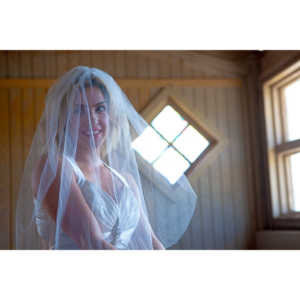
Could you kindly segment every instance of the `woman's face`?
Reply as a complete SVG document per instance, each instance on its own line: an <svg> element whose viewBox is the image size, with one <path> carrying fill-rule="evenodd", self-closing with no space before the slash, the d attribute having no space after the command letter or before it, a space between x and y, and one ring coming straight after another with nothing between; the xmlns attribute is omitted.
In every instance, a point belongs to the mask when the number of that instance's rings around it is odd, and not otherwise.
<svg viewBox="0 0 300 300"><path fill-rule="evenodd" d="M96 148L102 145L106 136L108 129L109 118L108 109L108 102L104 97L100 89L96 87L90 87L85 89L85 95L82 94L78 97L76 97L71 122L71 128L72 132L77 131L77 126L79 126L78 131L78 146L86 148L94 144Z"/></svg>

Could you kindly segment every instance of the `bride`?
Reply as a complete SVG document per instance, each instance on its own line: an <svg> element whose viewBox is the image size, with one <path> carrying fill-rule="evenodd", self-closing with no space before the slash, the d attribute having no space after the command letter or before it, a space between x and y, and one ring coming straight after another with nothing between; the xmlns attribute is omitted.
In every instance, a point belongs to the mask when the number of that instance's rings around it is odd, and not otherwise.
<svg viewBox="0 0 300 300"><path fill-rule="evenodd" d="M114 80L106 73L97 69L79 66L66 73L50 88L46 98L46 107L35 134L30 152L26 162L17 208L17 221L16 244L18 249L164 249L175 243L184 232L192 216L195 204L195 195L186 178L182 177L176 187L166 184L167 193L163 193L162 188L158 188L156 171L150 166L139 163L131 143L148 125L134 109ZM184 200L176 204L170 202L163 194L171 196L170 191L181 194ZM175 206L188 205L180 217L170 214Z"/></svg>

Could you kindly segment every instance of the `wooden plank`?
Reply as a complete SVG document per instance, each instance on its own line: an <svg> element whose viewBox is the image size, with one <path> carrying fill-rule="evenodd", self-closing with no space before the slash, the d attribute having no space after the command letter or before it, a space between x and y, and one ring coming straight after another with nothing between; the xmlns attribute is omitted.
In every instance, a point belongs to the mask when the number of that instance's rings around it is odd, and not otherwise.
<svg viewBox="0 0 300 300"><path fill-rule="evenodd" d="M8 78L20 78L20 58L19 51L9 51L8 56ZM0 84L0 88L3 87L10 87L5 85ZM1 82L2 84L2 79Z"/></svg>
<svg viewBox="0 0 300 300"><path fill-rule="evenodd" d="M91 67L91 61L89 51L83 51L85 52L80 52L79 55L79 65L84 66Z"/></svg>
<svg viewBox="0 0 300 300"><path fill-rule="evenodd" d="M68 54L62 53L61 54L60 52L56 54L57 59L56 61L57 67L56 65L57 75L58 77L62 76L64 73L68 71Z"/></svg>
<svg viewBox="0 0 300 300"><path fill-rule="evenodd" d="M121 78L125 77L125 58L123 53L117 53L114 57L114 64L115 66L114 73L116 77Z"/></svg>
<svg viewBox="0 0 300 300"><path fill-rule="evenodd" d="M253 172L253 164L251 154L251 146L248 109L246 93L245 86L239 89L240 95L240 99L242 114L241 116L242 120L242 130L244 138L243 149L241 150L244 154L245 159L244 162L244 178L247 184L245 192L246 196L247 194L248 201L244 207L246 210L245 215L247 214L250 218L246 225L246 233L248 238L247 245L247 250L250 247L254 248L253 237L256 230L256 223L255 219L256 215L255 210L255 200L253 188L253 180L252 176ZM262 221L256 222L259 224L258 228L260 228ZM262 209L256 208L260 211Z"/></svg>
<svg viewBox="0 0 300 300"><path fill-rule="evenodd" d="M10 229L11 199L11 169L10 162L11 164L10 149L9 124L9 108L8 89L0 89L0 101L1 105L0 116L0 139L1 143L0 152L0 165L1 169L0 182L0 195L1 193L0 202L0 249L9 249L12 247L12 243L10 235Z"/></svg>
<svg viewBox="0 0 300 300"><path fill-rule="evenodd" d="M232 188L231 159L232 161L230 144L231 140L230 131L228 127L229 117L228 111L228 107L230 104L230 97L228 89L222 89L222 95L223 101L219 101L220 105L219 108L218 117L220 120L220 126L223 130L222 134L226 137L229 141L226 148L221 152L222 188L223 201L224 213L225 245L224 249L235 249L236 245L236 241L235 238L236 234L236 230L234 222L234 216L232 196Z"/></svg>
<svg viewBox="0 0 300 300"><path fill-rule="evenodd" d="M139 102L139 93L137 87L138 86L132 86L124 85L122 79L122 84L119 83L122 88L125 87L126 87L126 96L127 94L129 100L133 105L137 111L140 111ZM135 57L131 55L126 55L125 65L126 67L126 78L131 77L136 77L137 75L137 69Z"/></svg>
<svg viewBox="0 0 300 300"><path fill-rule="evenodd" d="M45 64L44 52L42 51L38 51L33 53L32 54L32 77L35 78L44 78L46 77Z"/></svg>
<svg viewBox="0 0 300 300"><path fill-rule="evenodd" d="M145 88L162 87L168 86L181 87L214 87L218 88L223 87L236 87L240 86L241 82L239 79L189 79L116 79L119 85L124 88L130 88L141 87ZM11 87L17 87L21 88L32 87L44 87L48 88L54 83L56 79L0 79L0 87L10 88ZM71 64L75 64L74 60Z"/></svg>
<svg viewBox="0 0 300 300"><path fill-rule="evenodd" d="M203 215L205 227L204 245L205 249L215 249L214 220L214 215L212 209L212 200L210 186L210 182L211 178L209 175L209 168L206 166L205 171L201 171L203 175L201 181L201 185L203 192L202 206L204 210L204 215ZM203 97L203 107L202 107L204 114L205 119L209 121L208 108L209 98L210 96L207 88L205 87Z"/></svg>
<svg viewBox="0 0 300 300"><path fill-rule="evenodd" d="M14 89L10 89L9 99L10 111L10 129L11 151L11 186L12 190L11 201L11 230L12 248L15 249L15 225L16 207L21 179L23 171L23 159L22 161L23 153L23 148L22 125L21 119L22 120L21 112L22 103L21 90L16 88Z"/></svg>
<svg viewBox="0 0 300 300"><path fill-rule="evenodd" d="M11 140L11 147L10 151L11 159L11 194L10 203L11 201L10 213L11 219L9 231L11 239L11 248L15 248L15 212L16 205L19 189L20 178L22 174L23 168L23 164L22 155L21 155L23 147L22 132L19 126L21 121L21 115L15 107L11 101L18 101L17 105L21 106L21 99L17 100L18 93L20 90L16 88L11 88L13 89L9 89L10 121L10 130L9 132ZM9 53L9 74L12 74L14 77L19 78L21 77L21 62L19 52L14 51ZM18 138L21 139L21 143L18 143ZM15 156L15 152L19 152L17 156ZM15 96L17 98L11 98Z"/></svg>
<svg viewBox="0 0 300 300"><path fill-rule="evenodd" d="M7 51L1 51L0 49L0 78L7 78L8 76L8 58Z"/></svg>
<svg viewBox="0 0 300 300"><path fill-rule="evenodd" d="M208 177L210 182L209 186L211 198L211 204L212 220L213 224L214 232L215 249L224 249L224 228L223 203L221 197L220 175L219 156L218 154L210 163L208 167ZM217 90L209 88L207 96L208 96L207 111L207 119L215 128L219 129L218 119L217 115L218 111L217 95L216 94Z"/></svg>
<svg viewBox="0 0 300 300"><path fill-rule="evenodd" d="M225 249L226 230L225 227L226 218L224 214L225 212L225 198L223 192L224 187L223 168L223 160L224 156L220 153L217 157L216 167L213 171L214 177L214 181L215 179L218 185L217 190L219 194L219 204L220 214L222 215L221 219L222 221L220 225L222 226L221 231L218 236L221 238L217 240L217 248L221 243L222 249ZM223 112L224 106L221 105L224 100L224 90L220 89L215 90L216 112L215 120L216 127L223 136L224 132L224 128L222 127L224 123L222 122L221 115L224 119ZM226 148L225 149L222 151L226 151Z"/></svg>
<svg viewBox="0 0 300 300"><path fill-rule="evenodd" d="M139 102L138 111L143 111L149 103L150 99L150 89L148 88L141 88L138 90L139 96Z"/></svg>
<svg viewBox="0 0 300 300"><path fill-rule="evenodd" d="M264 56L261 61L261 67L260 77L263 82L272 81L276 81L286 74L295 70L293 69L299 67L300 63L299 61L300 57L300 51L265 51L268 52Z"/></svg>
<svg viewBox="0 0 300 300"><path fill-rule="evenodd" d="M75 67L80 65L79 60L79 55L76 53L77 54L71 53L68 56L68 70L70 70Z"/></svg>
<svg viewBox="0 0 300 300"><path fill-rule="evenodd" d="M170 64L168 64L166 60L161 60L159 66L159 78L169 78L170 74Z"/></svg>
<svg viewBox="0 0 300 300"><path fill-rule="evenodd" d="M32 65L33 67L32 60L32 56L30 52L28 51L20 51L20 76L23 78L32 78Z"/></svg>
<svg viewBox="0 0 300 300"><path fill-rule="evenodd" d="M275 147L275 151L279 154L291 154L299 151L300 149L300 139L296 140L295 140L280 144Z"/></svg>
<svg viewBox="0 0 300 300"><path fill-rule="evenodd" d="M103 59L103 70L113 77L115 76L114 69L115 71L114 60L114 55L112 52L111 54L104 51L102 55Z"/></svg>
<svg viewBox="0 0 300 300"><path fill-rule="evenodd" d="M215 70L220 72L224 71L226 72L230 72L239 76L247 74L247 69L241 64L210 56L210 55L200 53L196 55L193 55L177 53L173 51L168 53L159 51L161 52L142 52L135 54L138 55L148 56L154 59L158 60L162 62L167 62L170 64L176 64L181 59L187 68L209 72Z"/></svg>
<svg viewBox="0 0 300 300"><path fill-rule="evenodd" d="M241 124L243 124L243 110L240 90L235 88L236 89L232 89L232 97L233 103L231 111L231 129L234 139L232 143L234 160L233 177L235 201L235 218L237 226L238 249L247 249L251 241L251 234L255 233L250 231L252 230L250 223L252 218L256 218L251 207L254 199L248 197L247 168L250 162L247 161L247 157L244 150L245 149L246 135Z"/></svg>
<svg viewBox="0 0 300 300"><path fill-rule="evenodd" d="M148 67L149 73L149 78L158 78L159 74L159 62L151 60L151 58L150 57L148 61L149 65L149 69ZM150 99L151 99L157 95L161 87L155 87L151 86L153 87L149 87L150 91Z"/></svg>
<svg viewBox="0 0 300 300"><path fill-rule="evenodd" d="M182 60L179 60L178 63L174 63L170 65L170 73L169 77L174 79L176 78L178 79L183 78L183 71L182 73L183 68L182 64ZM194 78L195 72L197 71L193 70L192 69L192 74L193 74L192 78Z"/></svg>
<svg viewBox="0 0 300 300"><path fill-rule="evenodd" d="M104 58L101 52L97 51L92 51L91 55L91 59L92 67L101 69L102 71L104 67Z"/></svg>
<svg viewBox="0 0 300 300"><path fill-rule="evenodd" d="M199 177L197 172L193 172L188 178L194 178L195 183L193 186L198 197L197 200L196 210L193 219L193 229L192 234L193 244L196 249L205 249L206 246L205 241L205 233L206 235L205 226L205 219L204 203L200 181L201 177ZM194 103L196 104L194 108L196 113L203 117L204 107L204 88L196 88L195 94L197 101Z"/></svg>
<svg viewBox="0 0 300 300"><path fill-rule="evenodd" d="M35 105L33 97L34 97L33 90L32 88L27 88L23 90L22 112L23 124L22 123L23 128L23 141L24 145L23 152L23 157L24 167L30 149L35 128L34 120L35 114Z"/></svg>
<svg viewBox="0 0 300 300"><path fill-rule="evenodd" d="M37 126L39 123L41 118L44 111L45 106L46 90L42 88L37 88L35 89L34 90L35 95L35 99L34 103L35 107L35 128L37 128Z"/></svg>
<svg viewBox="0 0 300 300"><path fill-rule="evenodd" d="M126 55L126 78L137 78L138 71L137 70L137 60L135 55ZM122 82L122 85L124 85L124 83L126 79L125 78ZM127 85L126 85L126 87L131 87Z"/></svg>
<svg viewBox="0 0 300 300"><path fill-rule="evenodd" d="M139 79L125 79L123 80L117 80L122 86L131 87L137 87L135 86L144 87L157 87L170 86L193 87L201 87L199 86L208 87L226 87L241 86L241 79L153 79L149 80Z"/></svg>
<svg viewBox="0 0 300 300"><path fill-rule="evenodd" d="M52 51L45 51L44 54L43 58L45 66L45 77L50 79L54 78L56 79L58 75L56 65L57 67L56 54Z"/></svg>
<svg viewBox="0 0 300 300"><path fill-rule="evenodd" d="M192 249L193 247L192 241L193 235L193 227L190 225L184 235L180 242L180 245L181 249ZM165 69L161 76L169 76L170 71L170 67L169 66L165 64L163 66L161 63L161 66L160 70L161 70ZM183 88L183 95L186 95L185 91ZM188 94L190 91L191 90L188 90Z"/></svg>
<svg viewBox="0 0 300 300"><path fill-rule="evenodd" d="M268 175L270 182L270 190L272 202L271 212L270 215L274 214L274 218L280 215L280 211L278 194L278 185L276 172L276 157L274 149L276 144L275 139L273 113L272 100L272 96L271 89L265 85L264 90L264 110L265 114L266 128L267 132L266 133L267 143L266 148L268 155L268 165L269 169ZM261 207L261 203L259 203L260 212L259 210L257 215L261 215L262 208ZM254 162L253 165L254 168ZM262 229L264 228L259 228Z"/></svg>
<svg viewBox="0 0 300 300"><path fill-rule="evenodd" d="M240 180L241 162L239 148L239 144L242 137L238 134L236 126L240 127L241 122L239 119L239 115L240 113L237 108L238 103L237 103L235 95L235 91L232 89L228 89L228 95L231 103L227 106L228 118L228 126L230 142L230 164L231 182L232 214L232 222L234 223L235 241L235 249L242 249L243 227L243 221L239 218L247 216L240 216L239 213L241 213L239 208L242 204L241 201L247 201L244 196L240 198L240 192L241 184Z"/></svg>

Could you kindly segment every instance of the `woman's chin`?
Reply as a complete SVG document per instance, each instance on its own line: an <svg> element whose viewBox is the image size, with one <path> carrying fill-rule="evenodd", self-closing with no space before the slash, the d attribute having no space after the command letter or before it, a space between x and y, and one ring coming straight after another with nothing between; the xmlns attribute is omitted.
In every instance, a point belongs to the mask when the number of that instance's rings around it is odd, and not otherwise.
<svg viewBox="0 0 300 300"><path fill-rule="evenodd" d="M105 141L103 134L96 136L93 139L89 136L85 136L81 138L78 144L78 148L79 146L83 151L83 149L87 150L91 150L91 148L94 148L99 149L104 143L104 139Z"/></svg>

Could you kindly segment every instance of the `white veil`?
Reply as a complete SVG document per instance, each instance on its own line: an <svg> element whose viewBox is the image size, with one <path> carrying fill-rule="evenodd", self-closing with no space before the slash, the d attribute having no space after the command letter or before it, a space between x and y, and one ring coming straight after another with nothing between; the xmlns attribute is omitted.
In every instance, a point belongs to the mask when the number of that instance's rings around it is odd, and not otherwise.
<svg viewBox="0 0 300 300"><path fill-rule="evenodd" d="M37 127L26 163L20 189L16 217L16 249L161 249L170 247L180 239L189 224L195 208L196 196L187 179L184 175L173 185L137 154L132 146L132 142L149 126L136 111L113 78L106 73L98 69L79 66L66 73L50 88L46 98L45 110Z"/></svg>

